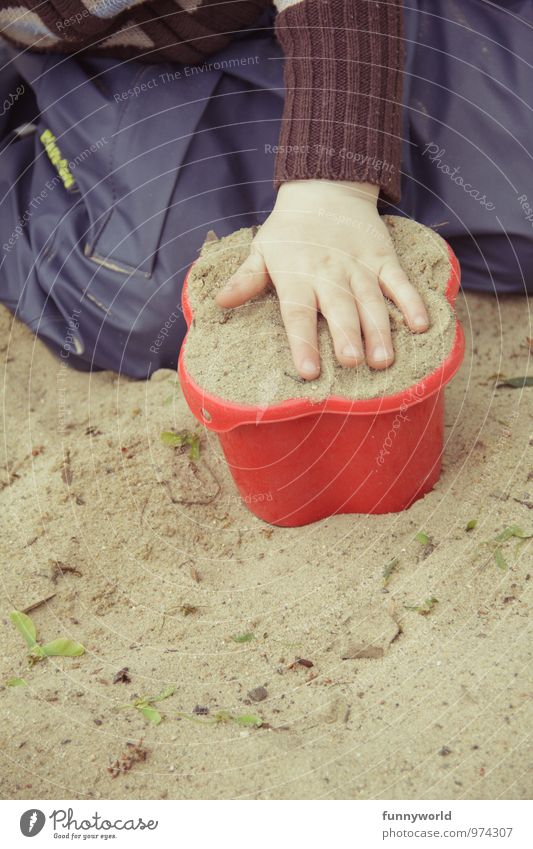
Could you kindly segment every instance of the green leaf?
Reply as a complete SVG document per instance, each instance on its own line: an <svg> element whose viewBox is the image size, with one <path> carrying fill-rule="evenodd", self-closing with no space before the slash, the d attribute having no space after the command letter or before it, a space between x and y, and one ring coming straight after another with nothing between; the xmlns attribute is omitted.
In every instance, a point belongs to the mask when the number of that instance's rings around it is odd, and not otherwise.
<svg viewBox="0 0 533 849"><path fill-rule="evenodd" d="M527 376L516 377L505 379L501 381L496 384L496 388L506 387L515 388L523 388L533 386L533 377Z"/></svg>
<svg viewBox="0 0 533 849"><path fill-rule="evenodd" d="M54 656L76 657L84 654L85 649L80 643L64 638L59 638L41 646L43 656L47 657Z"/></svg>
<svg viewBox="0 0 533 849"><path fill-rule="evenodd" d="M191 460L198 460L200 456L200 439L199 435L193 432L184 431L177 433L170 431L163 431L160 436L161 442L164 444L174 448L186 446L190 446L189 456Z"/></svg>
<svg viewBox="0 0 533 849"><path fill-rule="evenodd" d="M199 459L200 455L200 440L199 436L195 434L192 438L190 442L190 447L189 456L191 460L195 461Z"/></svg>
<svg viewBox="0 0 533 849"><path fill-rule="evenodd" d="M167 431L161 432L160 438L162 443L170 447L181 447L186 444L188 444L187 439L187 435L183 433L178 434L173 432Z"/></svg>
<svg viewBox="0 0 533 849"><path fill-rule="evenodd" d="M25 679L18 677L12 677L14 678L10 678L6 683L6 686L11 687L28 686L27 682Z"/></svg>
<svg viewBox="0 0 533 849"><path fill-rule="evenodd" d="M420 532L415 535L415 540L421 544L424 545L428 545L432 542L430 538L427 534L423 532Z"/></svg>
<svg viewBox="0 0 533 849"><path fill-rule="evenodd" d="M225 710L220 710L212 718L200 719L181 712L177 716L203 725L224 724L233 722L242 727L261 727L264 723L260 717L253 715L247 715L235 716Z"/></svg>
<svg viewBox="0 0 533 849"><path fill-rule="evenodd" d="M476 528L477 524L477 519L471 519L473 520L469 520L466 526L466 531L468 532Z"/></svg>
<svg viewBox="0 0 533 849"><path fill-rule="evenodd" d="M158 702L167 699L175 693L175 687L171 685L165 688L159 695L152 697L147 698L146 701L150 703L154 702Z"/></svg>
<svg viewBox="0 0 533 849"><path fill-rule="evenodd" d="M496 548L494 552L494 557L495 563L498 568L502 570L507 570L508 566L502 551L501 548Z"/></svg>
<svg viewBox="0 0 533 849"><path fill-rule="evenodd" d="M162 721L161 714L154 708L147 705L139 705L137 708L144 718L153 723L157 725Z"/></svg>
<svg viewBox="0 0 533 849"><path fill-rule="evenodd" d="M27 645L30 649L36 645L37 639L37 633L33 622L29 616L17 610L11 612L10 617L11 621L23 637Z"/></svg>
<svg viewBox="0 0 533 849"><path fill-rule="evenodd" d="M393 574L396 570L399 565L399 559L395 558L385 565L383 569L383 586L387 587Z"/></svg>
<svg viewBox="0 0 533 849"><path fill-rule="evenodd" d="M252 715L244 715L240 716L234 717L234 721L240 726L247 727L260 727L263 725L263 721L260 717Z"/></svg>
<svg viewBox="0 0 533 849"><path fill-rule="evenodd" d="M528 534L524 533L523 529L516 525L512 525L504 529L496 538L496 542L504 542L511 538L515 537L524 540L532 538L533 534Z"/></svg>
<svg viewBox="0 0 533 849"><path fill-rule="evenodd" d="M235 642L240 644L245 643L252 641L255 637L254 633L243 633L245 634L231 636L231 639Z"/></svg>

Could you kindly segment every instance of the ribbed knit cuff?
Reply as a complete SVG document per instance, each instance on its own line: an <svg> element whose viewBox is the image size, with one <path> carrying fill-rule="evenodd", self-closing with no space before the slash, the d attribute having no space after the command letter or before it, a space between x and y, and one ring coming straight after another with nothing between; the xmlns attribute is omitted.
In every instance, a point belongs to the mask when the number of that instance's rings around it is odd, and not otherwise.
<svg viewBox="0 0 533 849"><path fill-rule="evenodd" d="M320 179L368 182L379 186L387 199L396 202L400 199L401 112L403 65L403 22L401 0L374 2L370 0L302 0L277 15L276 34L284 50L286 98L275 169L275 186L290 180Z"/></svg>

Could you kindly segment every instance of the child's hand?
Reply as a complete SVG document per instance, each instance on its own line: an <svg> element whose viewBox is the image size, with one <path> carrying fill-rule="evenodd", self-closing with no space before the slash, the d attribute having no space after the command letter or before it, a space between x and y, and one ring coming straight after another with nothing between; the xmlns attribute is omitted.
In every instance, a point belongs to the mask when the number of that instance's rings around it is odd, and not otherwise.
<svg viewBox="0 0 533 849"><path fill-rule="evenodd" d="M354 366L364 361L362 334L365 341L366 360L371 367L382 370L395 360L384 294L398 305L413 333L425 331L430 325L424 304L399 264L387 229L377 211L378 187L368 184L305 180L281 185L275 207L254 240L250 257L240 267L217 297L217 303L224 308L237 307L258 294L271 282L276 290L296 369L302 378L315 379L321 373L317 339L317 309L326 317L333 340L337 359L344 366Z"/></svg>

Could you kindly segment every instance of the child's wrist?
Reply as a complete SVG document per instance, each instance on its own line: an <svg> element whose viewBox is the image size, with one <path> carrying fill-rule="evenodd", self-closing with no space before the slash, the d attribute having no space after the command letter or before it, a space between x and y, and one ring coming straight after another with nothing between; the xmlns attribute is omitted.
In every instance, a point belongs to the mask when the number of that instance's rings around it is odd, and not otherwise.
<svg viewBox="0 0 533 849"><path fill-rule="evenodd" d="M322 201L327 202L328 198L333 198L337 203L341 197L343 201L364 201L376 206L380 190L379 186L371 183L361 182L338 181L309 179L305 180L288 181L282 184L277 192L280 199L291 197L310 197L308 196L320 197Z"/></svg>

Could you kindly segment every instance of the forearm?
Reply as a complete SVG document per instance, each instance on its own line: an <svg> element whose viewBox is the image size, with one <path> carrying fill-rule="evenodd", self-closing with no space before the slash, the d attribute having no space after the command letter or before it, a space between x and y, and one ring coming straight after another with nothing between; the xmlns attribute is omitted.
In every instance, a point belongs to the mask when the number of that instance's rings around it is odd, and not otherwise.
<svg viewBox="0 0 533 849"><path fill-rule="evenodd" d="M400 0L377 2L359 0L275 0L279 11L276 24L277 36L285 52L286 99L275 178L278 185L289 180L308 179L324 179L368 182L379 186L389 199L398 201L400 192L401 112L403 64L402 9Z"/></svg>

